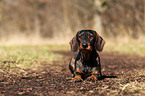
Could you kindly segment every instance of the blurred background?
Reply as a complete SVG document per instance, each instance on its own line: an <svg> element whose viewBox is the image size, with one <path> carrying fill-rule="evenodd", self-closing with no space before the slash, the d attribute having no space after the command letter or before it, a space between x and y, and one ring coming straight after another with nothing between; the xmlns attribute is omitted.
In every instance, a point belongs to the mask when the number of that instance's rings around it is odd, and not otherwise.
<svg viewBox="0 0 145 96"><path fill-rule="evenodd" d="M95 30L104 37L107 41L114 42L128 42L132 41L145 42L145 0L0 0L0 44L33 44L56 43L68 43L69 41L74 35L78 30L85 29L91 29Z"/></svg>

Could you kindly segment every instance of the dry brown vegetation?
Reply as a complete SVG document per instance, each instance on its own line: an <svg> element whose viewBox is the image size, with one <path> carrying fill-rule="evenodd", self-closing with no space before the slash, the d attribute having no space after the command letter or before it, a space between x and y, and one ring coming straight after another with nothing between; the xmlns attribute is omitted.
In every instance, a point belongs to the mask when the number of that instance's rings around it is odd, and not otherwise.
<svg viewBox="0 0 145 96"><path fill-rule="evenodd" d="M47 39L53 38L58 39L63 38L64 41L64 37L68 39L77 31L83 29L93 29L94 24L98 22L94 22L95 16L96 15L100 16L102 23L103 31L103 33L107 38L112 37L114 38L119 36L123 36L132 37L137 39L143 37L145 33L145 30L143 26L145 25L144 20L145 16L144 5L144 0L100 0L100 5L97 6L95 3L96 0L42 0L0 0L0 39L6 41L20 41L20 39L23 39L22 42L25 41L29 42L33 40L34 41L35 40L36 42L40 41L40 38Z"/></svg>
<svg viewBox="0 0 145 96"><path fill-rule="evenodd" d="M117 36L119 35L132 37L138 39L145 34L145 27L144 29L145 23L144 24L145 20L145 11L144 7L145 1L143 0L118 0L118 2L112 4L111 2L110 6L103 15L103 20L104 18L103 22L105 34L108 36Z"/></svg>
<svg viewBox="0 0 145 96"><path fill-rule="evenodd" d="M145 55L145 45L141 42L145 42L145 8L144 10L145 0L0 0L0 95L3 96L27 96L50 96L48 95L57 96L61 95L64 96L74 95L89 96L99 95L104 96L108 95L111 96L139 96L145 96L145 65L144 67L145 61L144 57ZM68 64L70 59L73 55L70 51L68 43L71 38L77 31L83 29L94 29L97 31L103 29L101 33L106 42L104 50L106 52L100 53L103 77L102 80L92 81L85 80L84 82L72 82L70 72L68 68ZM15 44L29 44L27 45L13 45ZM54 43L47 45L48 44L43 45L45 43ZM10 46L5 46L8 44L14 44ZM28 45L30 44L38 44L36 45ZM97 25L100 27L93 27ZM128 42L126 43L120 43L122 42ZM62 43L67 43L63 45ZM56 42L59 44L58 46Z"/></svg>

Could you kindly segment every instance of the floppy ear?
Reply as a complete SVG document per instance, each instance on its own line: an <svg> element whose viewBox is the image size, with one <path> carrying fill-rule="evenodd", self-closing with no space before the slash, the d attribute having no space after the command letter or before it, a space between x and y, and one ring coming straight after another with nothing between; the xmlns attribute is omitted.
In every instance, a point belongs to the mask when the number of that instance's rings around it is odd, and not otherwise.
<svg viewBox="0 0 145 96"><path fill-rule="evenodd" d="M95 47L96 51L102 52L100 51L102 51L105 44L105 42L101 36L99 36L96 32L96 38Z"/></svg>
<svg viewBox="0 0 145 96"><path fill-rule="evenodd" d="M78 49L78 43L76 39L76 35L75 37L73 37L71 41L69 43L71 47L71 51L76 52Z"/></svg>

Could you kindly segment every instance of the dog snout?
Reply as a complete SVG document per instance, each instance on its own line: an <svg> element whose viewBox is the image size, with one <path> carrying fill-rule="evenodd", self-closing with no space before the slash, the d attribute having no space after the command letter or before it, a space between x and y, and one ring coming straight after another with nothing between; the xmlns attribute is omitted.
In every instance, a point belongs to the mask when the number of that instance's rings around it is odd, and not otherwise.
<svg viewBox="0 0 145 96"><path fill-rule="evenodd" d="M83 43L82 46L83 48L87 48L88 46L88 44L87 43Z"/></svg>

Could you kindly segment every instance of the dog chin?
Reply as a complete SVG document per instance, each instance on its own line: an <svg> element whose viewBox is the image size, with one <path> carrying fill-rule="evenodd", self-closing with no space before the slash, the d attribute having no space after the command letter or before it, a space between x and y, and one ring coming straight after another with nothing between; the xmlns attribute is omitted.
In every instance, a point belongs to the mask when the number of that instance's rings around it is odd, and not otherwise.
<svg viewBox="0 0 145 96"><path fill-rule="evenodd" d="M91 52L91 50L86 49L82 49L79 51L84 52Z"/></svg>

